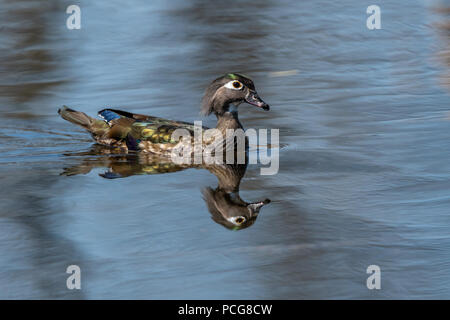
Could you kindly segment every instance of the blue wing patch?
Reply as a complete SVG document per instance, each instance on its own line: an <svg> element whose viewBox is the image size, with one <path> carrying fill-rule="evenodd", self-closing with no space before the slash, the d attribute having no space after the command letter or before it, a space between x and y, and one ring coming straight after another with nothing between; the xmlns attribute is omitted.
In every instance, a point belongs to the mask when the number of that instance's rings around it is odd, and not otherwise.
<svg viewBox="0 0 450 320"><path fill-rule="evenodd" d="M121 178L123 177L119 174L111 171L107 171L102 174L99 174L99 176L100 176L107 179L112 179Z"/></svg>
<svg viewBox="0 0 450 320"><path fill-rule="evenodd" d="M113 111L109 109L104 109L100 111L99 110L98 115L102 118L107 122L109 122L113 120L121 118L121 116Z"/></svg>

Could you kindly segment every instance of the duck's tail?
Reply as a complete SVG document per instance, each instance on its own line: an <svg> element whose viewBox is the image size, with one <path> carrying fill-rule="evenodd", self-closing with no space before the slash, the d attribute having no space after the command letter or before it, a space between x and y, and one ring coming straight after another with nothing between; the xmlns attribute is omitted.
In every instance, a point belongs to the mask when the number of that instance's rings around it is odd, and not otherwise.
<svg viewBox="0 0 450 320"><path fill-rule="evenodd" d="M95 135L103 134L109 127L105 122L101 120L95 119L85 114L85 113L74 110L66 106L61 107L63 108L58 109L58 114L64 119L70 122L80 126L84 128L88 131Z"/></svg>
<svg viewBox="0 0 450 320"><path fill-rule="evenodd" d="M60 109L58 109L58 114L64 119L70 122L83 127L88 130L89 130L92 124L95 119L92 118L88 116L84 113L82 112L76 111L67 107L68 106L64 106Z"/></svg>

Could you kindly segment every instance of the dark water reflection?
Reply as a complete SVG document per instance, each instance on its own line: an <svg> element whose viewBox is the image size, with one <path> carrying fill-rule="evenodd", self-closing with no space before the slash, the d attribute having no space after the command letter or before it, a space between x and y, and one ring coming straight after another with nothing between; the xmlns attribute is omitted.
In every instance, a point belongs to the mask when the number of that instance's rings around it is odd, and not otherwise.
<svg viewBox="0 0 450 320"><path fill-rule="evenodd" d="M65 169L61 174L67 176L82 174L87 174L95 168L108 168L105 172L99 174L102 178L111 179L125 178L135 175L150 175L171 173L188 169L205 169L214 174L218 180L218 185L214 189L210 187L204 188L202 192L209 211L214 221L229 229L236 230L241 230L253 225L257 218L261 208L270 202L270 198L254 202L246 202L239 196L239 188L241 180L245 174L249 159L242 164L194 164L186 165L173 163L170 158L164 158L151 154L133 153L121 155L120 151L98 145L94 145L91 151L65 155L73 157L81 157L81 163ZM166 203L169 208L171 203Z"/></svg>
<svg viewBox="0 0 450 320"><path fill-rule="evenodd" d="M2 1L0 16L4 23L0 35L0 179L4 189L0 201L0 298L450 298L450 237L448 231L450 220L450 126L448 2L381 1L383 30L370 31L365 27L366 5L354 0L340 2L312 1L227 2L173 1L128 1L126 7L119 1L82 1L82 30L67 30L65 25L67 1ZM238 174L239 199L223 191L214 171L190 168L164 174L135 174L148 164L132 156L107 155L94 151L88 135L57 117L56 108L66 104L90 114L106 106L187 121L197 120L202 91L209 81L227 71L240 71L253 77L260 93L273 108L267 114L242 105L239 116L245 128L280 128L280 173L272 176L259 176L259 166L249 165L243 177ZM211 220L204 190L209 190L227 200L248 203L268 198L273 202L262 209L256 224L234 233ZM82 269L82 291L71 291L66 288L66 266L77 263ZM382 269L382 291L369 291L366 287L366 268L373 263ZM98 176L107 170L132 173L123 179L105 179ZM204 120L205 125L214 126L213 118ZM60 175L74 169L75 175Z"/></svg>

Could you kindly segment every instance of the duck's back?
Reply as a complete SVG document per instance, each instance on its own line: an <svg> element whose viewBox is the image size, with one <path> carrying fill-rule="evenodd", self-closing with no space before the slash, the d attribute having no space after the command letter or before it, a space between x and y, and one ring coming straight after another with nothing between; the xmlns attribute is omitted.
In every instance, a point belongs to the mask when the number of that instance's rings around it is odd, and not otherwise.
<svg viewBox="0 0 450 320"><path fill-rule="evenodd" d="M194 136L194 124L186 122L170 120L152 116L131 113L119 110L111 109L103 109L97 114L104 120L95 119L83 113L65 106L57 111L62 118L80 126L89 131L96 142L103 145L122 148L128 150L149 152L161 154L170 152L179 142L172 139L172 133L178 129L183 129L185 133Z"/></svg>
<svg viewBox="0 0 450 320"><path fill-rule="evenodd" d="M171 151L178 143L179 139L173 139L172 136L175 130L180 129L187 130L183 132L193 136L194 132L194 124L180 121L175 121L157 117L131 113L119 110L109 109L104 109L99 112L99 116L103 118L110 127L110 130L105 139L114 139L123 143L129 150L144 151L156 153L163 153ZM105 137L99 137L100 142L103 142ZM108 144L111 142L104 141Z"/></svg>

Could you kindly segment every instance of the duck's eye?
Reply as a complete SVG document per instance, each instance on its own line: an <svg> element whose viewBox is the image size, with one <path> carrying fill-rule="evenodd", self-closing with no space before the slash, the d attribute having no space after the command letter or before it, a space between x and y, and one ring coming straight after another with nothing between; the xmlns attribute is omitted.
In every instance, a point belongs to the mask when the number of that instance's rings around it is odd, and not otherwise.
<svg viewBox="0 0 450 320"><path fill-rule="evenodd" d="M234 81L233 83L233 87L237 89L239 89L243 86L242 85L239 81Z"/></svg>
<svg viewBox="0 0 450 320"><path fill-rule="evenodd" d="M245 220L244 218L240 217L239 217L234 221L238 224L242 224Z"/></svg>
<svg viewBox="0 0 450 320"><path fill-rule="evenodd" d="M232 217L228 219L228 220L234 224L239 226L239 225L243 224L246 220L246 218L242 216L238 216L236 217Z"/></svg>
<svg viewBox="0 0 450 320"><path fill-rule="evenodd" d="M239 90L243 88L243 84L240 81L234 80L229 82L224 86L230 89Z"/></svg>

